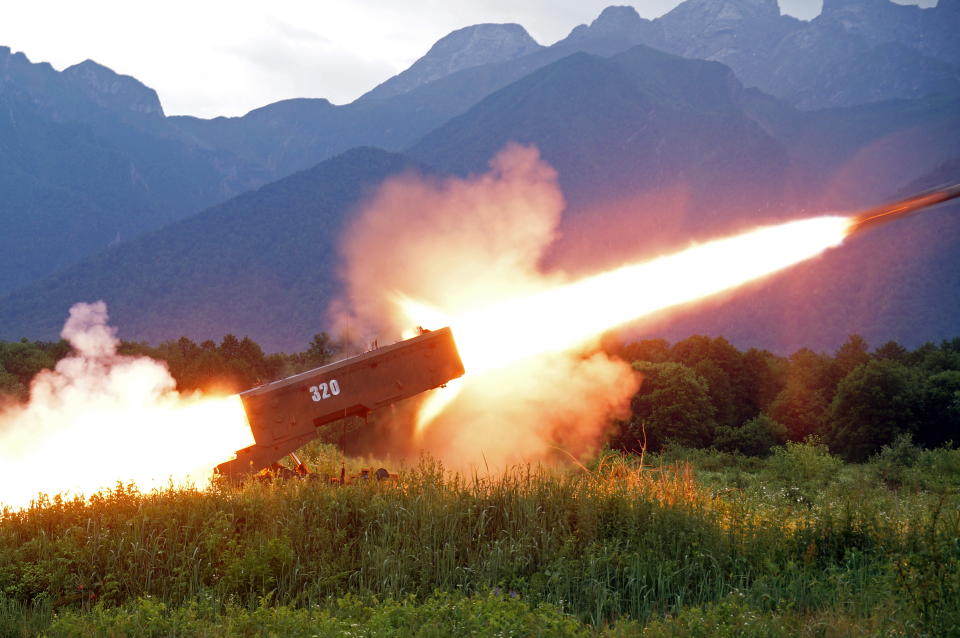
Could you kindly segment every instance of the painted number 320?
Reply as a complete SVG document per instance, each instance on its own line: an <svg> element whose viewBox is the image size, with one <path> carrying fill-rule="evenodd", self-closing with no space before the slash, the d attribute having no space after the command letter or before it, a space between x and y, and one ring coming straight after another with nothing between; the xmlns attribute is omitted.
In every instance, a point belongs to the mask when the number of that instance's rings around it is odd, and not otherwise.
<svg viewBox="0 0 960 638"><path fill-rule="evenodd" d="M338 380L332 379L328 382L321 383L316 386L310 386L309 391L314 402L318 402L340 394L341 389Z"/></svg>

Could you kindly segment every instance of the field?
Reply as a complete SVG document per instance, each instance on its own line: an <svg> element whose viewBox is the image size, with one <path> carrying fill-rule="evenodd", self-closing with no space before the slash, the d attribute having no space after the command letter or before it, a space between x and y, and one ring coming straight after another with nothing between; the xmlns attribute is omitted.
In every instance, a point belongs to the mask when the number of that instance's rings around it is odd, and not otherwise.
<svg viewBox="0 0 960 638"><path fill-rule="evenodd" d="M960 633L960 450L920 450L901 440L865 464L844 464L815 441L778 447L767 460L677 447L643 458L605 452L588 465L562 468L517 467L496 475L457 475L427 458L401 472L399 480L331 488L317 481L260 483L202 491L178 488L145 495L122 484L85 502L53 498L0 517L0 636L222 636L946 636ZM315 445L308 451L312 463L332 474L338 471L337 453L331 446Z"/></svg>

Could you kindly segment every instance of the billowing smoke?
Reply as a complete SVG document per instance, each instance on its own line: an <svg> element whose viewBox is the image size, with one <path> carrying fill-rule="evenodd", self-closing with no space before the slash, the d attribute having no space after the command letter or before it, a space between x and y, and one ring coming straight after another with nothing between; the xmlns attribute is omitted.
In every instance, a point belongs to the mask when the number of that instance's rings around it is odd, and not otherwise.
<svg viewBox="0 0 960 638"><path fill-rule="evenodd" d="M555 239L564 203L556 182L557 174L532 148L510 146L493 159L488 173L467 179L443 178L409 175L386 181L349 230L344 245L344 278L347 284L346 313L336 312L334 318L349 322L349 328L364 333L389 333L407 325L393 297L402 294L431 302L441 308L453 309L485 305L500 298L539 289L546 278L537 268L545 249Z"/></svg>
<svg viewBox="0 0 960 638"><path fill-rule="evenodd" d="M410 174L389 180L367 204L345 238L343 275L347 285L346 298L334 306L334 315L341 328L367 335L396 336L413 325L396 302L400 296L413 298L450 315L489 305L507 298L533 293L564 281L563 273L542 270L543 255L556 239L564 202L555 173L534 148L510 145L493 159L487 173L466 178L439 178ZM406 444L409 451L425 448L456 465L489 466L543 458L553 455L580 457L596 449L612 416L624 414L639 382L628 366L593 351L588 343L577 352L544 355L478 375L470 375L469 364L458 394L420 435L394 423L387 433L393 448Z"/></svg>
<svg viewBox="0 0 960 638"><path fill-rule="evenodd" d="M165 365L150 358L119 355L115 330L109 326L104 302L74 305L61 334L73 348L71 355L59 361L54 370L45 370L34 376L27 403L5 407L0 413L0 506L24 506L41 491L48 494L86 494L132 481L141 489L191 482L200 485L207 483L214 465L230 458L235 450L253 442L238 397L205 398L197 394L187 396L179 393Z"/></svg>

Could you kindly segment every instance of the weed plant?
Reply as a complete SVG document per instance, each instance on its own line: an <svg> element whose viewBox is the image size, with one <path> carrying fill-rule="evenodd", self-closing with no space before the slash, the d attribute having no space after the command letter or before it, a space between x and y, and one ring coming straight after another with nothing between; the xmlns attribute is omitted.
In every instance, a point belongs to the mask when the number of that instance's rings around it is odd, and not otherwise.
<svg viewBox="0 0 960 638"><path fill-rule="evenodd" d="M843 465L815 441L781 448L765 461L698 451L691 465L677 449L643 459L607 452L585 468L516 467L495 475L450 473L430 458L402 471L398 480L334 487L306 480L142 493L125 484L85 499L43 498L27 509L0 514L0 635L370 635L444 635L443 628L456 626L460 635L595 635L708 636L959 635L960 625L960 477L942 469L959 467L956 451L944 450L928 465L910 465L917 472L941 471L932 488L894 486L882 479L885 456L860 466ZM338 472L339 458L327 448L317 448L310 460Z"/></svg>

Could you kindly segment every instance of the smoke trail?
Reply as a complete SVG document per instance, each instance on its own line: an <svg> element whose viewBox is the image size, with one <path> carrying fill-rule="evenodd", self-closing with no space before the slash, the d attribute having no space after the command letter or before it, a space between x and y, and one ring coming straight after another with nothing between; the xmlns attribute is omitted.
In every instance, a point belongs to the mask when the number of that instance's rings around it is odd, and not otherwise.
<svg viewBox="0 0 960 638"><path fill-rule="evenodd" d="M230 457L232 451L253 442L237 397L207 398L179 393L164 363L149 358L118 355L115 329L109 326L104 302L74 304L61 334L73 348L71 355L59 361L53 370L40 371L31 383L29 400L25 404L10 406L0 411L0 505L19 507L27 504L38 492L85 494L133 480L142 490L164 485L168 482L206 484L214 465Z"/></svg>
<svg viewBox="0 0 960 638"><path fill-rule="evenodd" d="M348 293L331 310L340 326L382 336L397 336L412 325L395 301L402 295L421 300L452 315L509 297L532 294L563 281L562 273L545 273L540 266L546 251L555 240L564 202L554 169L541 160L536 149L511 144L491 161L489 172L467 178L433 178L409 174L386 182L363 210L345 236L343 273ZM485 375L465 377L461 392L442 412L422 440L415 440L409 428L393 427L391 446L425 447L450 462L462 464L499 464L542 458L558 447L577 457L594 451L611 416L624 413L638 382L628 365L586 351L540 357Z"/></svg>

